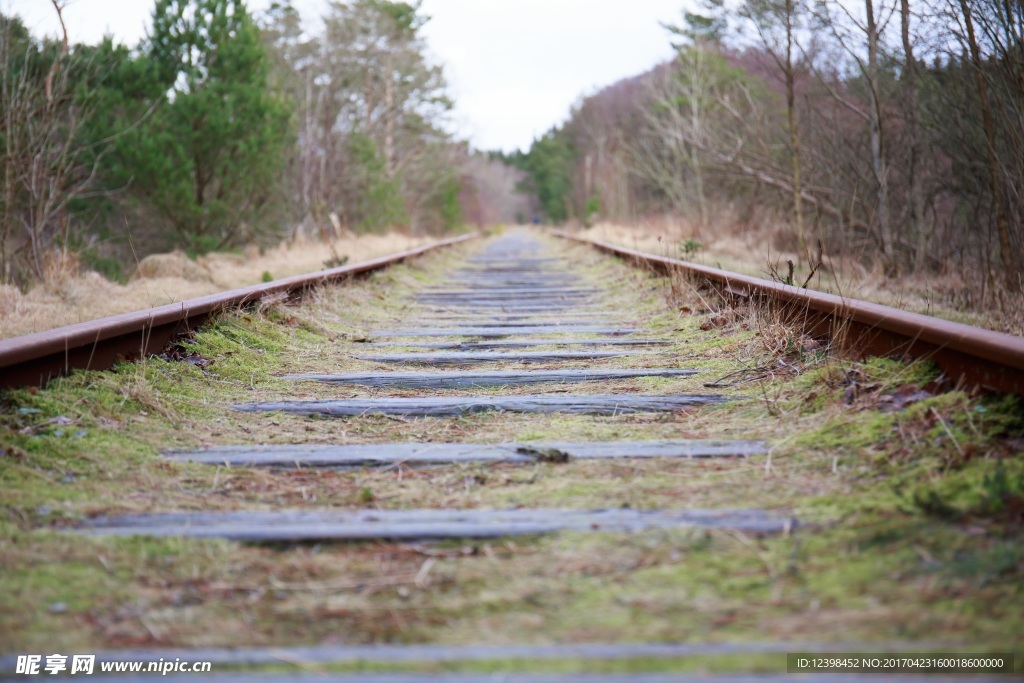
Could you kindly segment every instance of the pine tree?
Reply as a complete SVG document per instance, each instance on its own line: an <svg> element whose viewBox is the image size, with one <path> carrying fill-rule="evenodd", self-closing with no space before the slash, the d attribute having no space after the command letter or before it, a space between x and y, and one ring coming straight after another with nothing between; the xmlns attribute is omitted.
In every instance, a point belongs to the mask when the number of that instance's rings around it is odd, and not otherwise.
<svg viewBox="0 0 1024 683"><path fill-rule="evenodd" d="M289 135L291 114L286 104L271 93L268 84L268 62L258 29L241 0L157 0L148 54L167 100L143 131L146 150L155 152L135 155L135 186L167 218L182 243L195 253L224 247L240 242L267 226L280 178L279 169Z"/></svg>

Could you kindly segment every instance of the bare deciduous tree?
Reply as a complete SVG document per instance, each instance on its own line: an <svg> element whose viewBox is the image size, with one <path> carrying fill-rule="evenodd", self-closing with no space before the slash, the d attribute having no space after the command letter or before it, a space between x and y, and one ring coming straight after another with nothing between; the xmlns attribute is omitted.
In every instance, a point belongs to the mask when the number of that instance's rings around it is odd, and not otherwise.
<svg viewBox="0 0 1024 683"><path fill-rule="evenodd" d="M36 45L16 18L0 17L0 107L3 111L3 158L4 193L0 216L0 271L4 282L45 279L47 252L66 241L70 223L69 203L90 193L103 155L94 155L91 163L85 164L86 148L76 136L85 113L74 92L78 81L88 76L88 64L73 65L60 3L51 0L63 31L59 41Z"/></svg>

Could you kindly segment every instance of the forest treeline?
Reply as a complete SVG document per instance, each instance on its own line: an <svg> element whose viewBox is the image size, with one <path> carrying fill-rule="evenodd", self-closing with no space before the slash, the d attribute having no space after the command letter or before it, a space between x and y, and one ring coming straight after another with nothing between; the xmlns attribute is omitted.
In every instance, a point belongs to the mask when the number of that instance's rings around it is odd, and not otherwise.
<svg viewBox="0 0 1024 683"><path fill-rule="evenodd" d="M47 279L55 261L72 252L89 268L123 278L138 257L178 247L193 254L307 234L324 238L401 228L420 233L523 220L539 209L548 222L609 220L624 223L670 215L693 226L695 242L723 231L764 234L765 250L787 250L814 262L820 249L898 274L958 272L970 297L1019 296L1024 244L1024 4L989 0L707 0L700 12L687 12L666 33L676 58L579 100L566 123L538 138L527 152L481 154L448 132L452 103L441 67L427 59L420 4L385 0L332 1L318 23L306 21L285 1L254 17L242 0L155 0L149 34L138 45L76 45L68 34L39 40L15 17L0 16L0 280L21 286Z"/></svg>
<svg viewBox="0 0 1024 683"><path fill-rule="evenodd" d="M0 15L0 281L23 286L48 278L55 261L72 252L89 268L120 278L144 254L176 248L195 254L294 236L299 231L322 237L403 228L418 233L445 231L469 223L484 224L508 221L531 210L528 200L515 192L519 172L472 150L445 129L452 105L442 69L427 60L421 30L427 20L417 3L365 0L331 3L318 25L311 30L288 2L274 3L266 13L255 17L242 0L156 0L149 35L136 46L117 45L110 37L98 45L74 44L66 29L57 39L35 39L17 17Z"/></svg>
<svg viewBox="0 0 1024 683"><path fill-rule="evenodd" d="M739 0L717 1L684 16L680 25L666 26L677 57L643 74L616 83L578 101L567 122L536 140L528 152L499 156L525 171L548 220L591 223L599 219L626 223L669 213L692 223L697 240L721 230L757 231L760 224L781 220L787 228L770 248L785 249L813 262L820 242L825 250L883 266L889 273L960 271L974 295L1019 295L1024 248L1024 4L997 0Z"/></svg>

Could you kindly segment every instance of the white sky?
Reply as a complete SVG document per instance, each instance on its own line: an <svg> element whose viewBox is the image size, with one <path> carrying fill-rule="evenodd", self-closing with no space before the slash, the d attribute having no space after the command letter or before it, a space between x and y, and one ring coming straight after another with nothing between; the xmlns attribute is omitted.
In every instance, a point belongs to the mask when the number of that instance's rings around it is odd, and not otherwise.
<svg viewBox="0 0 1024 683"><path fill-rule="evenodd" d="M454 130L479 149L526 149L534 137L565 120L572 102L602 86L647 69L672 55L668 34L658 22L680 23L682 8L689 0L424 0L423 11L432 18L423 30L436 61L444 65L455 101ZM108 31L119 41L133 45L145 34L154 2L150 0L67 0L64 14L71 42L95 43ZM19 15L36 35L55 35L59 28L49 0L0 0L0 12ZM326 0L293 0L293 4L311 27L326 5ZM254 14L269 5L271 0L248 0Z"/></svg>

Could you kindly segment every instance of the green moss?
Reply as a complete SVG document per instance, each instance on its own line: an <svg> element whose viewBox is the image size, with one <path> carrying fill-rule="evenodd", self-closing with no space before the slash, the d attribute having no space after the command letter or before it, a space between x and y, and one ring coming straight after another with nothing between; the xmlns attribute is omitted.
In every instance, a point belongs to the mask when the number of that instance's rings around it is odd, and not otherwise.
<svg viewBox="0 0 1024 683"><path fill-rule="evenodd" d="M1024 516L1024 461L1017 459L974 460L956 472L932 478L907 488L904 498L916 508L928 514L955 520L971 517L994 518L1007 518L1013 522Z"/></svg>

